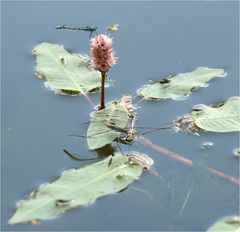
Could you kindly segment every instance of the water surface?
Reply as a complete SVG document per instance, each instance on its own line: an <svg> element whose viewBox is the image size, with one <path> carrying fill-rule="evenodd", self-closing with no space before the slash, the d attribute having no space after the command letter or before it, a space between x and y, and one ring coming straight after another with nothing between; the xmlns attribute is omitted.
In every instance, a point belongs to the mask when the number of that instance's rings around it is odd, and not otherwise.
<svg viewBox="0 0 240 232"><path fill-rule="evenodd" d="M239 95L238 34L239 2L225 2L98 2L4 2L2 4L2 148L2 230L9 231L41 231L122 230L164 230L179 231L204 230L214 222L224 216L238 213L238 187L220 179L212 177L207 179L196 170L182 165L137 143L131 148L148 154L155 160L155 169L167 180L163 182L153 175L146 173L127 190L119 194L105 197L88 207L83 207L70 211L54 220L44 221L36 227L27 224L10 227L7 222L15 210L15 203L42 183L51 181L59 176L62 171L72 167L79 167L85 165L71 160L63 154L62 149L66 148L84 155L93 155L87 148L86 140L72 139L68 134L85 134L90 113L93 109L83 97L70 97L55 95L44 87L43 82L33 77L35 61L31 51L35 45L44 41L62 44L67 50L89 54L89 45L88 34L81 32L66 32L56 31L53 27L64 24L80 26L85 25L96 25L101 32L105 32L105 26L115 23L120 24L120 30L114 34L115 48L119 60L118 65L111 70L110 75L115 81L114 86L108 89L106 95L108 101L119 99L124 94L129 93L135 95L137 89L151 79L158 80L170 74L189 71L201 66L226 68L227 78L219 78L211 82L208 88L203 88L194 93L186 101L173 101L153 102L143 101L138 110L139 116L137 124L141 126L161 126L190 111L193 106L200 103L207 104L224 101L230 97ZM232 156L232 150L238 146L238 133L221 134L205 133L199 137L185 134L176 134L169 131L163 131L147 135L153 142L191 159L205 162L208 166L234 176L238 176L238 161ZM194 186L184 211L180 214L181 208L189 190L194 182ZM210 141L215 144L211 149L203 151L200 149L202 142ZM99 95L95 94L89 97L98 105ZM137 190L137 188L148 192L151 197Z"/></svg>

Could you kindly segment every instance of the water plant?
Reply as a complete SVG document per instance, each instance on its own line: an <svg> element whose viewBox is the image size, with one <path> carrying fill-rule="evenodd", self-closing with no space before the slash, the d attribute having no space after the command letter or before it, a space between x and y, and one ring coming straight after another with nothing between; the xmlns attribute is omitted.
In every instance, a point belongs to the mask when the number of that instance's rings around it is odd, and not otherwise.
<svg viewBox="0 0 240 232"><path fill-rule="evenodd" d="M104 33L90 39L90 46L91 58L68 53L63 47L45 42L37 46L34 50L37 62L37 76L46 79L45 85L56 93L79 96L83 95L93 107L94 106L88 94L100 88L100 107L92 113L87 133L87 140L89 149L94 150L101 149L116 141L127 144L137 140L151 149L187 166L193 167L194 161L153 143L150 139L146 138L136 130L135 123L137 119L137 113L134 108L131 96L124 96L122 100L117 100L106 106L105 101L105 82L109 71L117 62L113 46L113 39ZM111 152L103 160L81 168L65 171L56 181L40 187L34 191L23 201L17 206L17 210L9 221L10 225L29 221L35 224L36 220L48 219L61 214L70 209L80 206L86 206L93 203L97 198L122 191L141 176L143 170L149 171L154 162L148 155L133 152L133 156L130 152L128 154L118 153L113 156ZM163 129L172 129L194 133L202 133L206 131L228 133L240 130L240 101L239 97L232 97L223 103L210 106L202 105L194 108L190 114L170 123ZM139 102L143 100L157 100L162 99L183 100L199 87L208 87L208 82L214 78L227 76L222 68L198 68L193 71L179 74L173 77L164 78L157 83L140 88L137 93L143 97ZM209 167L205 166L204 171L236 185L240 185L240 179ZM194 188L193 184L188 193L180 212L181 215ZM80 27L81 30L92 32L88 27Z"/></svg>
<svg viewBox="0 0 240 232"><path fill-rule="evenodd" d="M111 39L108 35L102 34L91 39L91 43L90 48L91 46L92 63L92 67L96 70L100 71L101 73L102 80L101 81L101 89L100 106L99 110L105 108L105 80L107 76L108 70L116 64L117 58L115 57L115 53L112 46L113 42L112 37Z"/></svg>

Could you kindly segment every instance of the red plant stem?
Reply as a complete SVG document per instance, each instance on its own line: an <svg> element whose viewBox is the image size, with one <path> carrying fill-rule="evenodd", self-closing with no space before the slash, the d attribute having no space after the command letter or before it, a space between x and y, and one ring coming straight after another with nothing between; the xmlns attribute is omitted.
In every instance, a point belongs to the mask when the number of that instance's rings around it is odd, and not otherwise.
<svg viewBox="0 0 240 232"><path fill-rule="evenodd" d="M190 166L192 166L193 162L192 160L185 158L180 155L173 152L167 149L153 143L152 142L152 141L142 136L138 137L139 141L153 150L159 153L161 153L172 158L173 159L183 164ZM224 179L237 185L240 185L240 179L226 174L222 172L210 168L206 168L210 173L214 174L214 175Z"/></svg>
<svg viewBox="0 0 240 232"><path fill-rule="evenodd" d="M99 110L104 109L105 107L105 84L106 72L101 72L102 77L101 82L101 91L100 102L100 106Z"/></svg>
<svg viewBox="0 0 240 232"><path fill-rule="evenodd" d="M216 169L207 168L208 171L217 176L227 180L237 185L240 185L240 179L226 174L222 172L215 170Z"/></svg>

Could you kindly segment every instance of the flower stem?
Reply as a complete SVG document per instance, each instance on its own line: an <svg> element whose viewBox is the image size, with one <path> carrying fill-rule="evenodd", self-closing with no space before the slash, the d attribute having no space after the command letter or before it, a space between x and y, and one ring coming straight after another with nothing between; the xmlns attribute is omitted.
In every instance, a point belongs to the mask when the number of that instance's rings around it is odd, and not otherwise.
<svg viewBox="0 0 240 232"><path fill-rule="evenodd" d="M101 89L100 102L100 106L99 110L106 108L105 107L105 84L106 72L101 72L102 77L101 82Z"/></svg>

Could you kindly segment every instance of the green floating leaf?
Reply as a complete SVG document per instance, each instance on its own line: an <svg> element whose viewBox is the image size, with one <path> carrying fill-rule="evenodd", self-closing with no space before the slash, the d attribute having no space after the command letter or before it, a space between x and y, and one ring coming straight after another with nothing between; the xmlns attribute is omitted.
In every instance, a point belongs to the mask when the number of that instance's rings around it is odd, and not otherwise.
<svg viewBox="0 0 240 232"><path fill-rule="evenodd" d="M151 85L149 84L138 90L138 94L142 96L147 99L167 99L182 100L186 98L194 89L201 87L206 87L208 82L212 79L216 77L222 77L227 76L223 69L216 69L201 67L191 72L185 73L180 73L173 77L166 78L159 82Z"/></svg>
<svg viewBox="0 0 240 232"><path fill-rule="evenodd" d="M79 169L73 169L63 173L59 179L47 185L41 187L18 205L18 207L15 213L8 223L13 224L27 222L33 220L38 220L49 219L61 214L70 209L80 206L86 206L94 202L97 198L118 192L126 188L130 184L139 178L142 173L142 166L137 163L130 163L127 156L118 154L113 157L111 165L109 166L110 156L102 161L93 164Z"/></svg>
<svg viewBox="0 0 240 232"><path fill-rule="evenodd" d="M116 103L112 103L112 105L108 106L104 109L95 112L91 120L87 133L87 139L89 147L92 150L103 147L105 145L110 143L115 139L116 139L119 133L118 133L105 125L110 124L115 124L113 125L121 128L125 128L126 125L129 118L128 115L128 110L124 104L115 102Z"/></svg>
<svg viewBox="0 0 240 232"><path fill-rule="evenodd" d="M68 94L75 94L75 95L79 93L84 94L90 91L100 88L101 82L101 77L100 73L89 67L87 60L82 56L75 54L70 54L61 46L49 43L44 42L34 48L33 52L36 56L37 64L37 76L41 78L47 78L47 84L45 85L56 92Z"/></svg>
<svg viewBox="0 0 240 232"><path fill-rule="evenodd" d="M225 103L215 104L217 105L208 106L201 104L194 106L192 112L188 115L181 117L179 117L176 124L182 131L186 131L190 133L196 133L203 130L207 131L216 132L232 132L240 130L240 97L231 97Z"/></svg>
<svg viewBox="0 0 240 232"><path fill-rule="evenodd" d="M230 217L226 217L217 222L206 231L208 232L240 232L240 218L237 216L228 216Z"/></svg>
<svg viewBox="0 0 240 232"><path fill-rule="evenodd" d="M207 131L216 132L230 132L239 131L240 129L240 98L238 97L231 97L222 105L216 107L212 107L204 105L199 105L195 106L193 111L191 112L190 116L191 120L197 127Z"/></svg>
<svg viewBox="0 0 240 232"><path fill-rule="evenodd" d="M233 150L233 152L234 156L240 158L240 148L237 148Z"/></svg>

